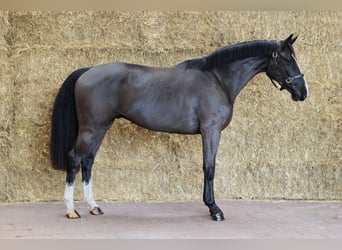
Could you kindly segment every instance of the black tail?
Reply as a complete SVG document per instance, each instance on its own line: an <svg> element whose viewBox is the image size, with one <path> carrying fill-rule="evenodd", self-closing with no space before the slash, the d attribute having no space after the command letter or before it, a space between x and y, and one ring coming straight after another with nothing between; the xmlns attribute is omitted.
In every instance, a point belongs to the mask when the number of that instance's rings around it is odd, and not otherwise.
<svg viewBox="0 0 342 250"><path fill-rule="evenodd" d="M62 170L66 171L68 164L68 157L67 159L68 152L74 144L77 137L78 131L78 123L75 105L75 101L74 94L75 84L78 78L84 73L91 68L82 68L75 71L67 77L60 89L57 95L54 103L51 124L50 149L50 157L53 168L57 170Z"/></svg>

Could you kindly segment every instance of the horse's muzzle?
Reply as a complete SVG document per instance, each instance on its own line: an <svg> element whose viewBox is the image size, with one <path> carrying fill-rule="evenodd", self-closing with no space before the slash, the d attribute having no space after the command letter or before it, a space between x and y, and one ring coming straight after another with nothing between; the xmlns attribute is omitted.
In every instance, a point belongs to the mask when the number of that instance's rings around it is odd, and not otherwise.
<svg viewBox="0 0 342 250"><path fill-rule="evenodd" d="M292 100L295 101L304 101L307 97L307 93L305 93L307 92L303 93L300 95L292 94Z"/></svg>

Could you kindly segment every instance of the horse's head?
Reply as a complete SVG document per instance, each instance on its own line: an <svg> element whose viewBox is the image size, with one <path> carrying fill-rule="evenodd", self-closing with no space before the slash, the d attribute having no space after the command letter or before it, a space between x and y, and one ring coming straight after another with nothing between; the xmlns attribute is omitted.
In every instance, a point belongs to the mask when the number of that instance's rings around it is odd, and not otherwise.
<svg viewBox="0 0 342 250"><path fill-rule="evenodd" d="M280 42L277 50L273 51L271 59L269 61L266 71L267 76L271 79L272 83L277 87L279 87L273 82L276 81L280 86L280 91L285 89L291 94L294 101L304 101L308 95L308 91L305 79L303 74L300 69L295 56L294 50L292 46L298 37L293 37L293 33L285 40Z"/></svg>

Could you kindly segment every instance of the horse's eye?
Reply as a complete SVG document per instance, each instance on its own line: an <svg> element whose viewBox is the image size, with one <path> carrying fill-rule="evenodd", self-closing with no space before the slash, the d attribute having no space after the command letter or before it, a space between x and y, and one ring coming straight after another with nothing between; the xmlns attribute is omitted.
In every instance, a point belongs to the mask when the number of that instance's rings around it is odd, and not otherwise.
<svg viewBox="0 0 342 250"><path fill-rule="evenodd" d="M290 66L291 65L293 64L293 60L286 60L286 64Z"/></svg>

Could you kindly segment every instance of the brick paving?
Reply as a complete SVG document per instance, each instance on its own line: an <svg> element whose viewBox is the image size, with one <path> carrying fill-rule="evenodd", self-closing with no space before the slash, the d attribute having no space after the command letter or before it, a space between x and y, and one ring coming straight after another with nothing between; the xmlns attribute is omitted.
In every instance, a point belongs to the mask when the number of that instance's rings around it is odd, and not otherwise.
<svg viewBox="0 0 342 250"><path fill-rule="evenodd" d="M222 222L216 222L211 220L206 207L200 202L168 203L112 203L98 202L105 214L100 216L94 216L90 215L87 207L82 201L75 204L82 218L77 220L68 220L65 216L65 204L55 202L39 203L0 204L0 239L25 239L29 238L48 239L67 239L72 238L81 239L85 238L96 239L102 238L111 239L180 239L184 238L189 239L342 239L342 202L309 202L287 201L275 202L253 201L218 201L219 205L225 214L226 220Z"/></svg>

